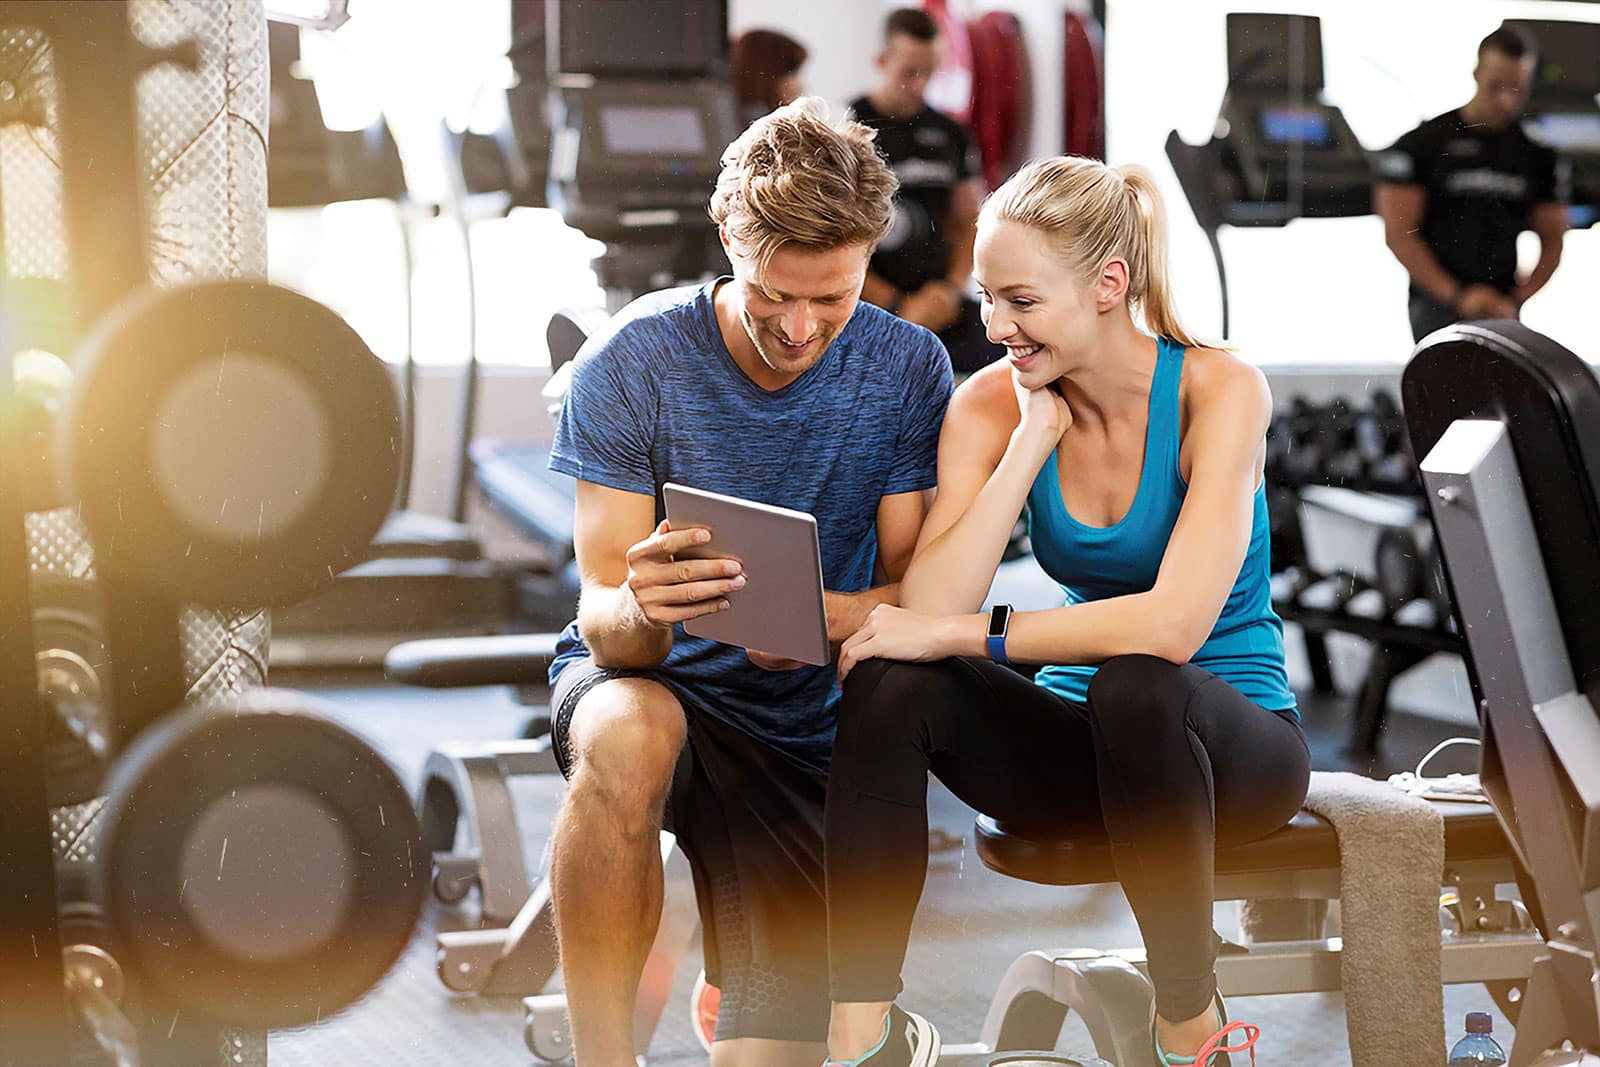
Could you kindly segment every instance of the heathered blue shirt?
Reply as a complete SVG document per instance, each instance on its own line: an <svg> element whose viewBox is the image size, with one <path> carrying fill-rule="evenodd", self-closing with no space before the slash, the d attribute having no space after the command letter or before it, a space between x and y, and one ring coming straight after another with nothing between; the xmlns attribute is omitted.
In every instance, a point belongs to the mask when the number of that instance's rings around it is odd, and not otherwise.
<svg viewBox="0 0 1600 1067"><path fill-rule="evenodd" d="M932 488L936 483L936 445L953 380L948 355L934 335L863 301L818 362L793 383L769 393L738 368L722 339L712 303L717 282L654 293L632 302L579 352L552 446L550 468L585 481L655 497L657 521L665 515L660 488L668 481L811 513L817 521L825 588L853 593L871 587L877 547L875 520L881 497ZM751 664L743 649L691 636L677 626L672 651L659 669L681 698L815 767L826 768L832 747L838 691L833 666L770 673ZM550 674L552 684L565 666L587 654L574 621L564 632Z"/></svg>

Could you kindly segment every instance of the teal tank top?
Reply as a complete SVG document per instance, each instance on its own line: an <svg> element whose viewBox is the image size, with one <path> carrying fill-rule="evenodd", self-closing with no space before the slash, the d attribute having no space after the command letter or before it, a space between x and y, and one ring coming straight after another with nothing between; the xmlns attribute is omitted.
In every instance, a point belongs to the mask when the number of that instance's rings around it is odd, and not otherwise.
<svg viewBox="0 0 1600 1067"><path fill-rule="evenodd" d="M1056 454L1052 452L1035 479L1028 496L1030 535L1035 555L1045 572L1061 586L1068 605L1151 590L1187 492L1179 464L1180 438L1179 387L1185 349L1182 345L1162 337L1150 395L1144 461L1135 498L1125 517L1107 528L1081 524L1069 514L1062 499ZM1272 608L1269 588L1270 529L1264 484L1255 492L1251 535L1246 556L1212 633L1190 661L1229 682L1256 705L1275 711L1294 708L1296 701L1287 681L1282 622ZM1070 700L1084 703L1096 665L1049 665L1037 672L1036 683Z"/></svg>

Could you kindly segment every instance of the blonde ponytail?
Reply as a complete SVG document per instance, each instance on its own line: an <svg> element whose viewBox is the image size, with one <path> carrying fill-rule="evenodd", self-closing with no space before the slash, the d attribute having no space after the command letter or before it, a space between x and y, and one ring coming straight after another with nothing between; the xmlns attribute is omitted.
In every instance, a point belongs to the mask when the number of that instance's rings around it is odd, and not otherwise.
<svg viewBox="0 0 1600 1067"><path fill-rule="evenodd" d="M1082 157L1065 156L1030 162L989 197L983 208L984 216L1018 222L1046 233L1072 272L1088 283L1113 258L1122 258L1129 267L1127 299L1130 311L1137 309L1149 331L1193 348L1204 344L1179 322L1169 280L1165 209L1153 175L1144 167L1130 164L1112 168L1099 161Z"/></svg>
<svg viewBox="0 0 1600 1067"><path fill-rule="evenodd" d="M1157 335L1167 337L1188 347L1197 347L1201 344L1179 321L1171 288L1167 265L1168 255L1165 208L1153 174L1145 167L1135 164L1126 164L1114 168L1125 183L1133 200L1136 224L1142 239L1145 277L1135 300L1148 328Z"/></svg>

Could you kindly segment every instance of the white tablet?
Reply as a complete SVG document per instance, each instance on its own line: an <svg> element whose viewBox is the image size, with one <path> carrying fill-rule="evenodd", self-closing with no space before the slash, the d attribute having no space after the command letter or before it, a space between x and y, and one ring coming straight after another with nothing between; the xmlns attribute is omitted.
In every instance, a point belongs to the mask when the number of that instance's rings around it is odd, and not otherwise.
<svg viewBox="0 0 1600 1067"><path fill-rule="evenodd" d="M699 526L711 529L711 542L679 555L691 558L718 557L740 560L748 583L727 596L729 609L685 622L688 634L821 666L832 662L825 616L819 539L815 519L809 514L666 482L663 491L668 520L673 530Z"/></svg>

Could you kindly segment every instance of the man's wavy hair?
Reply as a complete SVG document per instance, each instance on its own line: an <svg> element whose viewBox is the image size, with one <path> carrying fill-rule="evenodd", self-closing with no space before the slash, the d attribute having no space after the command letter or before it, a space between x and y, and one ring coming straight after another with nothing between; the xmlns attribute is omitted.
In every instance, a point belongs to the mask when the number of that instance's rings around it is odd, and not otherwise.
<svg viewBox="0 0 1600 1067"><path fill-rule="evenodd" d="M852 120L830 123L824 100L806 96L757 120L722 154L722 169L709 208L710 217L723 229L735 251L756 261L756 279L762 279L773 252L789 244L817 253L857 244L875 247L891 226L898 180L876 149L874 130Z"/></svg>

